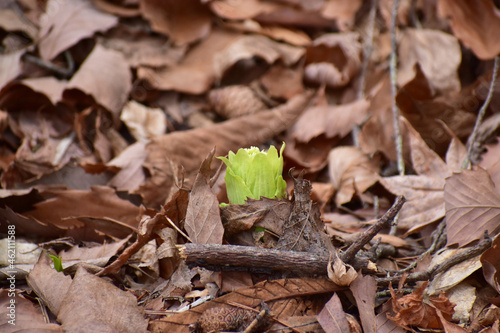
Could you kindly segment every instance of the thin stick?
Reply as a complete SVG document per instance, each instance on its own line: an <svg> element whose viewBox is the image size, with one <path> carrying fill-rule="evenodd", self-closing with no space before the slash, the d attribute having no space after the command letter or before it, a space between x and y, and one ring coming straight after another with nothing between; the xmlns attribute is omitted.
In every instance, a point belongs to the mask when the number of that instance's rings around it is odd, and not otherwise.
<svg viewBox="0 0 500 333"><path fill-rule="evenodd" d="M399 110L396 103L397 85L396 86L397 78L397 51L396 28L397 8L398 10L399 0L394 0L393 4L390 30L391 36L391 46L390 69L391 90L392 94L392 107L395 141L397 156L397 163L399 175L405 175L405 168L402 149L403 149L403 143L399 123Z"/></svg>
<svg viewBox="0 0 500 333"><path fill-rule="evenodd" d="M382 229L389 226L390 222L394 219L402 207L406 199L402 196L398 196L390 209L374 224L365 231L362 234L354 243L350 245L348 249L344 252L340 254L340 258L346 263L351 262L354 258L357 252L365 245Z"/></svg>
<svg viewBox="0 0 500 333"><path fill-rule="evenodd" d="M498 55L494 61L494 66L492 76L488 93L487 97L480 110L477 117L473 131L471 135L466 157L462 164L462 168L467 169L470 167L470 160L473 148L475 144L479 130L481 124L485 113L490 103L493 93L499 68L500 58Z"/></svg>

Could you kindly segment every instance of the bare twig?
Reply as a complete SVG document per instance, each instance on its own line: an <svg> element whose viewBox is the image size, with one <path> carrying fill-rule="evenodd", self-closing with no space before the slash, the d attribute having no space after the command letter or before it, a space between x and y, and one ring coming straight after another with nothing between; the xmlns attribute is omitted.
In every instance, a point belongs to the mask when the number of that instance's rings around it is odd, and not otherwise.
<svg viewBox="0 0 500 333"><path fill-rule="evenodd" d="M390 69L390 75L392 98L392 107L394 131L395 141L397 156L397 163L399 175L405 175L405 167L403 157L403 151L402 153L403 145L402 138L400 130L399 121L399 111L398 107L396 103L397 85L397 58L396 21L397 15L397 11L399 4L399 0L394 0L393 4L391 22L390 32L391 36L391 46Z"/></svg>
<svg viewBox="0 0 500 333"><path fill-rule="evenodd" d="M496 56L494 62L494 66L488 94L486 99L481 107L477 117L473 131L469 140L469 144L466 157L462 164L462 168L466 169L470 167L470 160L473 148L475 144L479 130L481 124L485 113L490 103L493 93L495 85L499 67L500 61L500 56Z"/></svg>
<svg viewBox="0 0 500 333"><path fill-rule="evenodd" d="M340 254L340 258L346 263L351 262L354 258L357 252L373 238L379 231L385 227L388 227L391 222L395 217L402 207L406 199L402 196L398 196L395 201L393 205L376 223L371 226L352 244L349 247L346 251Z"/></svg>
<svg viewBox="0 0 500 333"><path fill-rule="evenodd" d="M428 269L424 271L412 273L406 278L405 282L427 281L432 279L438 274L447 270L453 266L464 261L477 256L481 254L491 246L492 240L485 233L485 238L479 243L475 246L470 248L451 257L440 264L433 266ZM399 274L391 277L377 278L376 280L379 285L386 285L390 283L394 283L399 281L403 275Z"/></svg>
<svg viewBox="0 0 500 333"><path fill-rule="evenodd" d="M40 67L51 71L64 78L69 78L73 74L74 66L74 60L68 50L64 53L69 66L66 68L62 68L52 63L53 62L46 61L40 58L26 53L22 56L22 60L33 63Z"/></svg>

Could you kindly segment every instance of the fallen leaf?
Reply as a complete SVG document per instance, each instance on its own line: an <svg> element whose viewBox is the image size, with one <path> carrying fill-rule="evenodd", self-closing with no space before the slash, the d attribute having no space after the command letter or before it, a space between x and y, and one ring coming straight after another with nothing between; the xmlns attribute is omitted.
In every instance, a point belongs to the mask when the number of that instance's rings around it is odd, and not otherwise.
<svg viewBox="0 0 500 333"><path fill-rule="evenodd" d="M189 196L189 201L186 215L185 228L193 243L209 244L222 244L224 230L221 219L219 209L219 203L209 184L210 180L211 165L215 151L214 147L202 163L193 185L192 189Z"/></svg>
<svg viewBox="0 0 500 333"><path fill-rule="evenodd" d="M27 50L19 50L14 52L5 54L4 53L0 54L0 66L3 70L0 73L0 90L8 83L12 80L16 78L21 72L21 57Z"/></svg>
<svg viewBox="0 0 500 333"><path fill-rule="evenodd" d="M144 309L138 306L136 298L130 293L119 289L110 283L87 272L84 268L80 267L77 271L57 314L57 318L62 324L65 331L92 332L100 331L101 332L147 332L148 323L144 316Z"/></svg>
<svg viewBox="0 0 500 333"><path fill-rule="evenodd" d="M106 49L97 44L91 53L68 83L66 90L63 95L65 100L69 98L69 90L73 89L77 89L92 96L98 104L102 105L113 114L114 121L118 122L118 118L121 111L127 100L131 87L131 73L126 61L122 54L116 51Z"/></svg>
<svg viewBox="0 0 500 333"><path fill-rule="evenodd" d="M499 253L500 249L500 237L496 237L493 241L492 246L483 253L480 258L482 266L483 274L487 282L494 288L499 292L500 290L500 257Z"/></svg>
<svg viewBox="0 0 500 333"><path fill-rule="evenodd" d="M349 287L356 301L363 328L363 332L368 333L373 333L378 332L376 328L376 319L374 310L375 306L375 296L377 289L377 285L375 279L371 276L358 274L357 278L351 283Z"/></svg>
<svg viewBox="0 0 500 333"><path fill-rule="evenodd" d="M484 237L484 232L488 231L489 236L493 237L500 232L500 227L498 217L500 213L500 197L491 179L486 171L480 168L476 170L463 170L460 174L455 173L450 177L446 179L446 183L444 189L444 196L446 207L447 245L457 244L461 247L465 246Z"/></svg>
<svg viewBox="0 0 500 333"><path fill-rule="evenodd" d="M227 19L234 20L240 20L252 18L260 14L274 11L276 9L282 7L278 4L264 1L256 0L223 0L221 1L214 1L210 2L210 6L213 11L219 16Z"/></svg>
<svg viewBox="0 0 500 333"><path fill-rule="evenodd" d="M53 323L47 323L43 315L35 306L32 302L23 297L20 293L9 291L9 289L0 289L0 316L0 330L4 333L12 333L24 331L27 332L41 332L46 333L55 332L60 333L64 332L62 327ZM12 314L12 309L8 307L12 305L11 300L15 301Z"/></svg>
<svg viewBox="0 0 500 333"><path fill-rule="evenodd" d="M330 260L327 268L328 272L328 278L333 281L336 285L343 286L348 286L357 278L358 274L352 266L343 262L337 255L332 263Z"/></svg>
<svg viewBox="0 0 500 333"><path fill-rule="evenodd" d="M355 20L355 15L362 5L363 1L359 0L353 1L348 2L340 0L327 0L321 11L322 15L326 18L331 19L336 19L338 25L341 31L345 31L352 28Z"/></svg>
<svg viewBox="0 0 500 333"><path fill-rule="evenodd" d="M465 0L454 1L446 0L441 0L437 2L437 11L440 16L446 18L450 18L450 24L456 36L482 60L491 59L500 54L500 37L496 32L500 27L500 12L490 0L480 0L473 4Z"/></svg>
<svg viewBox="0 0 500 333"><path fill-rule="evenodd" d="M211 14L207 7L201 2L197 0L189 0L180 2L175 0L169 1L147 0L142 0L140 3L140 9L143 16L150 21L153 30L165 34L170 37L175 44L182 45L192 43L203 38L209 34L212 20Z"/></svg>
<svg viewBox="0 0 500 333"><path fill-rule="evenodd" d="M317 315L317 319L326 333L334 333L349 332L349 325L342 307L339 296L335 293L325 305L322 311Z"/></svg>
<svg viewBox="0 0 500 333"><path fill-rule="evenodd" d="M114 16L98 11L89 0L64 1L54 0L49 0L46 5L46 12L40 17L39 46L39 51L43 60L51 60L59 54L74 45L82 39L91 36L98 31L104 31L112 27L118 23L118 19ZM99 75L98 77L104 77Z"/></svg>
<svg viewBox="0 0 500 333"><path fill-rule="evenodd" d="M347 146L343 147L337 147L330 151L328 159L328 168L330 180L336 190L335 201L337 205L348 203L356 192L362 193L377 182L379 178L379 169L377 161L371 159L360 151L360 149L352 146Z"/></svg>
<svg viewBox="0 0 500 333"><path fill-rule="evenodd" d="M121 113L120 118L127 126L131 133L137 141L147 141L153 137L166 133L167 121L164 111L158 108L150 108L134 101L129 101L124 107Z"/></svg>
<svg viewBox="0 0 500 333"><path fill-rule="evenodd" d="M268 108L264 103L254 92L250 87L243 85L234 85L211 90L208 96L208 98L215 111L221 116L227 119L238 117L266 110Z"/></svg>
<svg viewBox="0 0 500 333"><path fill-rule="evenodd" d="M413 66L418 63L427 78L432 89L437 92L441 92L456 91L460 89L460 83L458 75L458 68L462 60L460 46L456 38L453 36L437 30L425 29L405 29L402 33L400 44L398 48L399 65L397 78L399 86L402 86L411 80L414 76Z"/></svg>

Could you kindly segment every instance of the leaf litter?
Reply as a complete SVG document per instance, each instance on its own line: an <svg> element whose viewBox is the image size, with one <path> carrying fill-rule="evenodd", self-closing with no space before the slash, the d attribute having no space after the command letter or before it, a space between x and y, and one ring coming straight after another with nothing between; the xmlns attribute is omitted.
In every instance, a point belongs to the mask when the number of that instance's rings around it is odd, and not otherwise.
<svg viewBox="0 0 500 333"><path fill-rule="evenodd" d="M498 62L499 11L493 1L438 0L431 3L402 1L393 15L392 3L380 1L190 1L26 0L0 4L0 211L1 257L0 332L34 331L205 332L282 330L288 332L392 332L441 329L447 332L498 332L500 200L498 150L500 93L491 87L493 61ZM227 200L223 167L217 157L242 148L278 146L285 141L284 161L287 199L248 199L244 205L218 206ZM395 151L392 100L398 104L403 151ZM478 113L491 90L492 96L474 143L470 140ZM391 22L397 23L397 50L390 49ZM400 152L404 158L407 174L398 174L394 165ZM396 213L391 204L406 199L391 228L386 227ZM56 271L48 254L62 257L63 272ZM15 260L7 254L14 231L17 256ZM8 306L16 299L15 327L11 325ZM321 264L314 277L302 268ZM397 91L391 92L391 71L396 73ZM393 51L399 57L395 68L388 62ZM465 169L466 155L473 164Z"/></svg>

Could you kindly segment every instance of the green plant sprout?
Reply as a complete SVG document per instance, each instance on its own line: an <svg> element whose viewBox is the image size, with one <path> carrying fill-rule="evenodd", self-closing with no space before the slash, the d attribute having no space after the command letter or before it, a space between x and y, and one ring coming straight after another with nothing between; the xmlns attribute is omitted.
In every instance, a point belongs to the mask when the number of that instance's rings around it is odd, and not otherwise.
<svg viewBox="0 0 500 333"><path fill-rule="evenodd" d="M245 201L249 198L258 200L262 197L273 199L286 197L286 183L282 176L283 168L283 151L285 147L285 143L283 143L279 155L277 149L272 145L267 152L256 147L246 148L239 149L236 154L230 151L227 157L217 157L225 163L227 167L225 179L228 199L230 204L245 204Z"/></svg>
<svg viewBox="0 0 500 333"><path fill-rule="evenodd" d="M63 271L62 260L63 259L59 256L55 256L50 254L49 255L52 260L54 264L54 268L59 272Z"/></svg>

